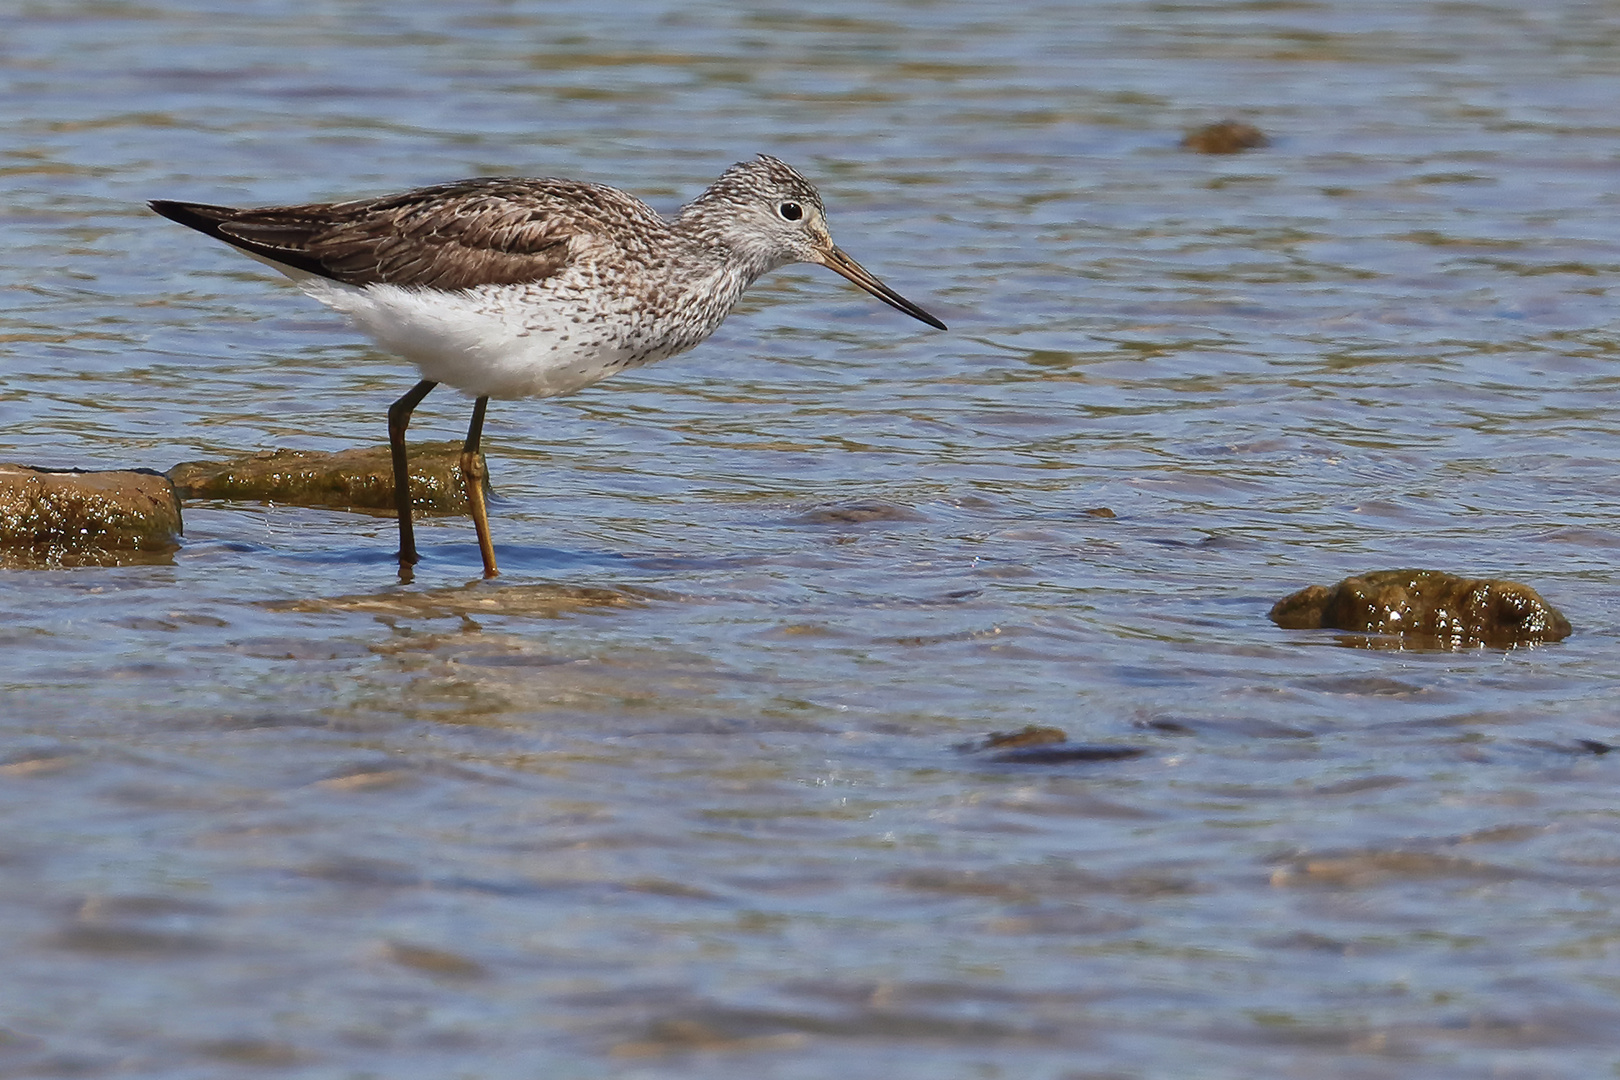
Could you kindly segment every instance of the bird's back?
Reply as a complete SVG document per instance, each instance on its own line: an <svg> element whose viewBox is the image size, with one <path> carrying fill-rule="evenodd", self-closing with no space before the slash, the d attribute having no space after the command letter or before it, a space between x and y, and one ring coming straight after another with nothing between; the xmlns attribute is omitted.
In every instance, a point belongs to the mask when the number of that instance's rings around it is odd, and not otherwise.
<svg viewBox="0 0 1620 1080"><path fill-rule="evenodd" d="M331 203L245 208L160 200L149 205L160 214L298 274L312 274L353 286L388 285L444 290L541 282L562 272L582 253L599 251L604 246L656 246L669 238L669 227L658 214L632 195L600 185L555 179L478 178L377 198Z"/></svg>

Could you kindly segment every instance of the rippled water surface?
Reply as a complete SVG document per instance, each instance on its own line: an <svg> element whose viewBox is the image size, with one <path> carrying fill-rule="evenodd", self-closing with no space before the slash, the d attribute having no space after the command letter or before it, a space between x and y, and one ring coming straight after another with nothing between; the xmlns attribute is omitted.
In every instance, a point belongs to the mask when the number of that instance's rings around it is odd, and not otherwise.
<svg viewBox="0 0 1620 1080"><path fill-rule="evenodd" d="M814 267L774 273L698 351L561 400L495 403L486 430L502 578L484 584L470 525L457 517L423 521L417 580L399 584L387 517L253 504L188 504L185 547L153 565L0 571L0 1077L915 1078L1600 1077L1620 1072L1620 760L1616 712L1620 602L1620 317L1609 291L1620 264L1620 9L1611 3L1269 2L667 4L13 0L0 11L0 459L47 466L145 467L280 447L336 450L382 442L385 406L416 377L261 267L145 211L148 197L259 204L349 197L492 172L561 175L617 183L670 210L735 160L770 151L820 182L840 244L953 328L933 333ZM1301 585L1411 564L1526 581L1565 611L1577 632L1553 647L1453 652L1374 650L1270 624L1269 604ZM1039 767L989 762L956 746L1033 723L1140 757ZM1185 129L1230 115L1261 126L1272 145L1230 158L1181 151ZM457 438L468 405L444 390L418 410L413 438Z"/></svg>

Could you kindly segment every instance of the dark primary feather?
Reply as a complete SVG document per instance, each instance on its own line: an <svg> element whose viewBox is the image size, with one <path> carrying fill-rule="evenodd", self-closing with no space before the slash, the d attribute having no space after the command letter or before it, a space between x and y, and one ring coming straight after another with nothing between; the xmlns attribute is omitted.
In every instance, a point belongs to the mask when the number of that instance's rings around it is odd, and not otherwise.
<svg viewBox="0 0 1620 1080"><path fill-rule="evenodd" d="M387 284L454 290L489 284L517 284L542 280L560 271L570 260L570 238L579 232L613 235L616 217L657 217L640 202L596 185L551 180L483 179L457 182L374 199L338 203L240 209L161 200L149 204L155 212L265 259L352 285Z"/></svg>

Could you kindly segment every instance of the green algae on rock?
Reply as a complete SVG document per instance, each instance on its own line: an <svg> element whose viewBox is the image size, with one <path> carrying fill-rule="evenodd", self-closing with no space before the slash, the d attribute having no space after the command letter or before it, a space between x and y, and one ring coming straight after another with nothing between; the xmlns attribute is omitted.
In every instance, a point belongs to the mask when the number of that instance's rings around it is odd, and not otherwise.
<svg viewBox="0 0 1620 1080"><path fill-rule="evenodd" d="M346 509L394 511L394 482L389 446L380 446L336 452L285 450L265 451L222 462L199 461L176 464L167 475L185 499L245 500ZM461 442L438 442L412 446L409 461L413 504L417 514L464 514L469 509L460 466Z"/></svg>
<svg viewBox="0 0 1620 1080"><path fill-rule="evenodd" d="M1496 579L1471 579L1433 570L1403 569L1370 572L1347 578L1334 586L1310 586L1281 599L1269 611L1273 622L1286 629L1336 629L1360 633L1398 636L1404 644L1421 647L1466 648L1481 645L1501 647L1557 641L1571 634L1569 621L1530 587L1515 582Z"/></svg>
<svg viewBox="0 0 1620 1080"><path fill-rule="evenodd" d="M183 531L180 503L172 484L164 475L148 470L118 470L102 471L45 469L16 464L0 464L0 545L8 551L7 564L18 561L10 556L22 552L25 565L56 565L120 561L120 552L173 552Z"/></svg>

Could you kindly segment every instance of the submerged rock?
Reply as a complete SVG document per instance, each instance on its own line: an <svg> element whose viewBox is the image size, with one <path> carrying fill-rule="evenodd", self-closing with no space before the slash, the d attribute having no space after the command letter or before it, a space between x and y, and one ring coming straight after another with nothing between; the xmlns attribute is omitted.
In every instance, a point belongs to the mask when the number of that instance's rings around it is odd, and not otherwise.
<svg viewBox="0 0 1620 1080"><path fill-rule="evenodd" d="M1255 126L1235 120L1222 120L1202 127L1187 133L1181 141L1182 148L1205 154L1234 154L1249 149L1263 147L1269 144L1269 138Z"/></svg>
<svg viewBox="0 0 1620 1080"><path fill-rule="evenodd" d="M906 522L927 520L922 514L908 507L874 499L866 499L812 508L787 520L792 524L817 525L859 525L883 522Z"/></svg>
<svg viewBox="0 0 1620 1080"><path fill-rule="evenodd" d="M959 744L955 747L959 752L980 755L985 760L1000 764L1049 765L1075 762L1122 760L1147 754L1147 748L1127 745L1102 745L1069 743L1063 729L1030 725L1017 732L994 732L981 739Z"/></svg>
<svg viewBox="0 0 1620 1080"><path fill-rule="evenodd" d="M584 611L600 611L641 606L668 596L653 590L625 587L615 589L549 584L491 586L481 582L471 585L419 591L399 591L266 602L264 606L275 611L364 613L383 618L423 618L500 616L507 617L558 617Z"/></svg>
<svg viewBox="0 0 1620 1080"><path fill-rule="evenodd" d="M395 507L392 462L388 445L330 453L292 450L266 451L223 462L202 461L178 463L167 475L184 498L196 499L249 500L293 505L393 511ZM469 509L460 466L462 446L458 441L411 445L409 459L413 505L418 514L465 514Z"/></svg>
<svg viewBox="0 0 1620 1080"><path fill-rule="evenodd" d="M183 531L180 504L171 482L161 474L148 470L93 471L44 469L15 464L0 464L0 546L37 553L41 562L101 561L101 553L140 551L173 551Z"/></svg>
<svg viewBox="0 0 1620 1080"><path fill-rule="evenodd" d="M1562 640L1572 631L1567 619L1528 586L1505 580L1464 578L1438 571L1403 569L1371 572L1347 578L1333 587L1314 585L1279 600L1270 611L1270 618L1283 629L1337 629L1370 634L1397 635L1411 645L1459 649L1483 645L1502 647Z"/></svg>

